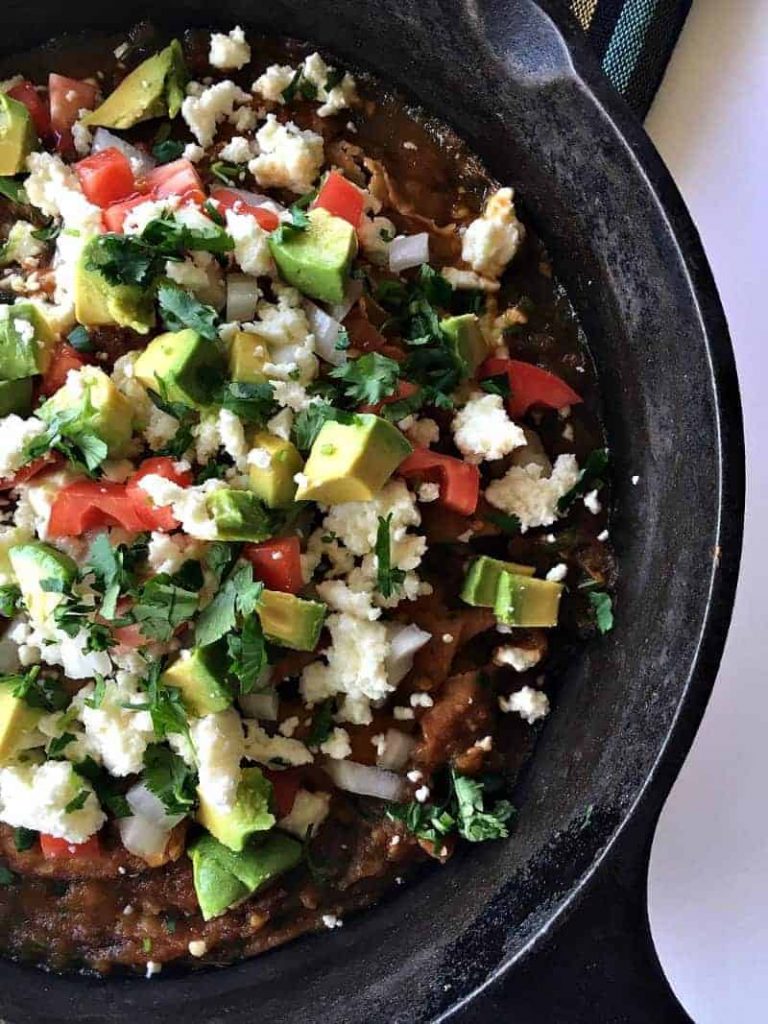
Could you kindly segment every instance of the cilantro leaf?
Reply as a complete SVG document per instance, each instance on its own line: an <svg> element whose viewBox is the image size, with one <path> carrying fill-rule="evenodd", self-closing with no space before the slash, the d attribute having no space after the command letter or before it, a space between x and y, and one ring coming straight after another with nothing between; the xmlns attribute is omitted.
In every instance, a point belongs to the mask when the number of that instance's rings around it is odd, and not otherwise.
<svg viewBox="0 0 768 1024"><path fill-rule="evenodd" d="M275 400L273 387L270 382L250 383L235 381L228 381L223 384L213 397L212 403L228 410L247 422L262 425L278 411L278 406Z"/></svg>
<svg viewBox="0 0 768 1024"><path fill-rule="evenodd" d="M132 812L123 793L118 788L119 782L115 779L90 756L72 766L73 770L82 778L90 782L101 806L110 812L114 817L119 818L130 816Z"/></svg>
<svg viewBox="0 0 768 1024"><path fill-rule="evenodd" d="M614 626L614 617L611 597L607 592L596 590L591 590L588 594L589 600L595 617L595 621L598 629L601 634L605 634L612 630Z"/></svg>
<svg viewBox="0 0 768 1024"><path fill-rule="evenodd" d="M401 569L391 567L391 528L392 512L386 518L379 516L378 521L378 526L375 550L377 565L377 581L379 590L385 598L389 598L402 586L406 573Z"/></svg>
<svg viewBox="0 0 768 1024"><path fill-rule="evenodd" d="M162 662L153 663L143 684L147 699L139 703L131 703L124 706L131 710L147 710L150 714L155 732L161 739L170 733L189 734L187 716L182 700L181 691L177 688L167 686L161 682Z"/></svg>
<svg viewBox="0 0 768 1024"><path fill-rule="evenodd" d="M179 586L166 574L159 574L146 582L140 590L131 612L134 620L139 624L141 633L145 636L160 641L169 641L177 627L191 620L198 608L199 594Z"/></svg>
<svg viewBox="0 0 768 1024"><path fill-rule="evenodd" d="M51 739L47 746L46 751L48 758L53 759L57 759L63 756L65 748L76 739L75 735L69 732L65 732L60 735Z"/></svg>
<svg viewBox="0 0 768 1024"><path fill-rule="evenodd" d="M28 204L28 198L22 181L11 177L0 177L0 196L10 200L12 202L20 204Z"/></svg>
<svg viewBox="0 0 768 1024"><path fill-rule="evenodd" d="M356 419L355 414L338 409L329 403L324 401L313 403L297 414L294 420L292 431L293 439L296 446L300 451L308 451L312 446L324 423L328 420L349 424L355 423Z"/></svg>
<svg viewBox="0 0 768 1024"><path fill-rule="evenodd" d="M194 228L170 218L165 217L150 221L143 230L140 237L142 244L163 258L179 260L187 251L205 251L219 255L224 254L234 249L234 241L220 225L213 224Z"/></svg>
<svg viewBox="0 0 768 1024"><path fill-rule="evenodd" d="M236 565L232 573L225 581L209 604L203 610L196 623L195 640L199 646L208 646L236 628L238 615L246 617L253 614L259 602L263 588L263 583L253 580L253 565L241 563Z"/></svg>
<svg viewBox="0 0 768 1024"><path fill-rule="evenodd" d="M498 800L490 811L485 811L483 787L481 781L461 775L452 769L451 776L457 807L457 821L459 834L470 841L475 842L507 837L509 833L506 823L514 813L514 808L507 800Z"/></svg>
<svg viewBox="0 0 768 1024"><path fill-rule="evenodd" d="M490 510L485 513L484 517L486 521L498 527L505 533L510 534L516 534L520 533L521 527L521 521L517 515Z"/></svg>
<svg viewBox="0 0 768 1024"><path fill-rule="evenodd" d="M604 479L609 463L608 449L595 449L588 455L580 472L576 484L559 499L557 506L558 512L562 513L566 511L576 498L587 493L592 490L601 488L604 483Z"/></svg>
<svg viewBox="0 0 768 1024"><path fill-rule="evenodd" d="M169 814L187 814L195 806L197 775L179 755L163 744L149 744L144 755L144 781L148 789L160 799Z"/></svg>
<svg viewBox="0 0 768 1024"><path fill-rule="evenodd" d="M226 162L219 160L211 163L210 168L211 173L218 179L226 185L231 186L235 185L244 178L245 169L243 165Z"/></svg>
<svg viewBox="0 0 768 1024"><path fill-rule="evenodd" d="M354 403L374 404L393 394L397 387L400 374L400 363L377 352L371 352L336 367L330 373L330 377L344 382L343 395Z"/></svg>
<svg viewBox="0 0 768 1024"><path fill-rule="evenodd" d="M72 800L67 803L64 808L64 812L68 814L76 811L82 809L88 798L89 794L89 790L85 789L81 789Z"/></svg>
<svg viewBox="0 0 768 1024"><path fill-rule="evenodd" d="M18 586L11 584L0 586L0 616L10 618L14 615L21 596L20 590Z"/></svg>
<svg viewBox="0 0 768 1024"><path fill-rule="evenodd" d="M170 331L177 331L187 328L193 329L204 338L210 341L216 341L218 337L217 326L218 314L214 308L199 301L196 297L179 286L171 283L162 283L158 289L158 297L159 311L165 327Z"/></svg>
<svg viewBox="0 0 768 1024"><path fill-rule="evenodd" d="M314 712L310 732L306 742L308 747L318 747L328 739L332 733L333 727L334 702L333 699L327 699L317 706Z"/></svg>
<svg viewBox="0 0 768 1024"><path fill-rule="evenodd" d="M89 244L86 269L100 273L110 285L138 285L144 288L150 287L154 278L163 270L163 259L139 238L133 235L122 235L107 233L95 237Z"/></svg>
<svg viewBox="0 0 768 1024"><path fill-rule="evenodd" d="M44 226L34 230L31 233L32 237L39 241L48 242L55 240L60 235L63 225L61 222L57 222L51 217Z"/></svg>
<svg viewBox="0 0 768 1024"><path fill-rule="evenodd" d="M40 675L40 666L33 666L28 672L23 675L0 676L0 682L10 685L14 697L22 700L30 707L43 709L49 712L64 710L70 702L69 695L58 680Z"/></svg>
<svg viewBox="0 0 768 1024"><path fill-rule="evenodd" d="M295 72L289 84L283 89L281 94L285 103L289 103L298 95L305 99L312 100L317 97L317 88L315 84L305 76L303 66L300 66Z"/></svg>
<svg viewBox="0 0 768 1024"><path fill-rule="evenodd" d="M18 827L13 829L13 838L14 846L17 852L23 852L35 845L39 833L35 830L23 827Z"/></svg>
<svg viewBox="0 0 768 1024"><path fill-rule="evenodd" d="M103 701L106 690L106 682L105 677L98 673L94 673L94 690L92 696L84 699L84 703L89 707L93 709L99 709Z"/></svg>
<svg viewBox="0 0 768 1024"><path fill-rule="evenodd" d="M229 667L230 671L238 680L241 694L251 693L268 664L265 640L260 621L256 615L252 614L244 620L242 631L228 634L227 645L230 660Z"/></svg>
<svg viewBox="0 0 768 1024"><path fill-rule="evenodd" d="M180 158L184 150L185 145L182 141L174 139L167 138L155 143L152 148L152 153L159 164L165 164Z"/></svg>
<svg viewBox="0 0 768 1024"><path fill-rule="evenodd" d="M481 389L490 394L499 395L504 398L510 397L511 393L511 388L508 375L503 374L487 377L479 382Z"/></svg>

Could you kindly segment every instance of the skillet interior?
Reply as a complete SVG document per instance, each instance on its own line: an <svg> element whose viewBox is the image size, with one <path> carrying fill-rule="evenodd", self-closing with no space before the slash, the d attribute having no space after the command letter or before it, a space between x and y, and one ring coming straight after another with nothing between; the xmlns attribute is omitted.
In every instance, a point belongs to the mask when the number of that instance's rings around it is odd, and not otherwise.
<svg viewBox="0 0 768 1024"><path fill-rule="evenodd" d="M232 0L216 7L220 25L242 24L313 40L351 64L363 64L411 94L460 133L499 179L519 186L523 214L543 238L586 330L602 383L607 433L613 456L615 512L612 535L620 560L616 631L583 652L562 681L556 706L516 803L522 808L512 840L466 853L333 934L298 941L275 954L222 971L187 977L101 982L50 978L7 964L0 965L0 1008L7 1019L103 1022L138 1013L139 1019L209 1021L258 1018L273 1021L410 1021L431 1019L463 998L504 962L514 958L556 917L624 821L652 771L686 694L694 725L716 667L738 555L740 462L738 407L724 326L708 274L688 265L679 245L701 254L680 209L672 213L685 237L678 239L631 147L640 147L674 208L678 199L637 130L626 144L611 116L576 75L568 52L548 19L531 2L400 0L387 11L374 0L273 1L265 10ZM126 1L114 12L88 1L71 10L47 0L25 5L13 0L7 6L4 50L20 49L66 30L125 27L147 15L171 25L210 24L212 14L200 0L185 4L184 17L172 16L173 3ZM717 372L735 420L722 423ZM716 624L701 643L714 589ZM707 320L714 325L714 355L707 341ZM705 294L697 296L690 273L699 277ZM723 507L734 517L721 524ZM713 553L724 544L720 566Z"/></svg>

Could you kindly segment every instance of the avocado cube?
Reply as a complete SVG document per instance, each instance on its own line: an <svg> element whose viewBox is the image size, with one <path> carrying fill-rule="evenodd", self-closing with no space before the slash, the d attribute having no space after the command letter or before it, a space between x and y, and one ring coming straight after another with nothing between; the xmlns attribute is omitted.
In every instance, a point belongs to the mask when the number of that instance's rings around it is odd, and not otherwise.
<svg viewBox="0 0 768 1024"><path fill-rule="evenodd" d="M249 487L269 508L277 508L292 504L298 487L293 477L303 469L304 462L295 446L289 441L265 432L258 432L252 436L251 447L263 453L262 461L264 465L255 462L249 465Z"/></svg>
<svg viewBox="0 0 768 1024"><path fill-rule="evenodd" d="M488 348L481 330L479 318L474 314L464 314L443 319L440 323L440 330L462 366L464 377L471 377L488 355Z"/></svg>
<svg viewBox="0 0 768 1024"><path fill-rule="evenodd" d="M63 598L63 592L69 590L77 575L77 566L73 559L44 542L33 541L12 547L8 554L12 569L21 591L23 601L33 621L37 623L46 622Z"/></svg>
<svg viewBox="0 0 768 1024"><path fill-rule="evenodd" d="M296 866L302 858L302 847L300 843L281 833L275 831L260 842L251 844L240 852L234 852L206 833L192 843L187 851L193 863L193 883L204 920L210 920L234 904L253 894L282 874Z"/></svg>
<svg viewBox="0 0 768 1024"><path fill-rule="evenodd" d="M75 318L81 324L89 326L110 326L115 325L130 328L141 334L147 334L155 322L154 299L152 291L136 285L111 284L98 269L89 269L88 264L101 236L97 236L85 244L76 264L74 278Z"/></svg>
<svg viewBox="0 0 768 1024"><path fill-rule="evenodd" d="M265 540L274 532L270 517L261 501L252 492L239 490L221 489L209 494L206 501L207 507L215 522L217 536L220 540L257 542Z"/></svg>
<svg viewBox="0 0 768 1024"><path fill-rule="evenodd" d="M180 689L185 709L193 716L200 717L222 711L229 707L233 700L232 689L228 681L227 660L223 643L216 643L204 648L197 647L181 652L180 657L164 671L161 677L162 684Z"/></svg>
<svg viewBox="0 0 768 1024"><path fill-rule="evenodd" d="M19 750L23 748L26 737L36 726L39 720L45 712L45 708L32 708L22 699L13 695L14 678L10 677L0 681L0 765L4 765L13 759Z"/></svg>
<svg viewBox="0 0 768 1024"><path fill-rule="evenodd" d="M27 156L37 145L37 135L29 112L25 105L2 92L0 96L0 176L14 175L24 170Z"/></svg>
<svg viewBox="0 0 768 1024"><path fill-rule="evenodd" d="M522 627L553 627L557 625L559 605L563 590L563 584L504 572L500 577L494 608L494 612L498 621L507 625Z"/></svg>
<svg viewBox="0 0 768 1024"><path fill-rule="evenodd" d="M194 330L187 329L177 332L168 332L153 339L135 362L135 375L145 387L162 394L168 401L181 403L199 409L207 405L223 374L223 358L216 344L203 338Z"/></svg>
<svg viewBox="0 0 768 1024"><path fill-rule="evenodd" d="M248 839L256 833L269 830L277 821L269 808L272 795L272 785L259 768L253 767L243 770L234 805L230 810L224 811L207 801L202 792L198 789L200 802L197 817L199 822L218 840L230 849L237 852L242 851Z"/></svg>
<svg viewBox="0 0 768 1024"><path fill-rule="evenodd" d="M391 423L372 414L357 414L351 423L328 421L323 424L311 449L304 470L304 478L297 489L296 500L311 500L328 505L352 501L369 501L377 494L397 467L412 451L411 446L400 431Z"/></svg>
<svg viewBox="0 0 768 1024"><path fill-rule="evenodd" d="M257 611L264 634L269 641L295 650L312 651L317 645L326 613L326 606L322 603L299 598L292 594L268 590L263 590Z"/></svg>
<svg viewBox="0 0 768 1024"><path fill-rule="evenodd" d="M31 377L21 379L0 381L0 417L16 414L26 417L31 414L33 395L33 381Z"/></svg>
<svg viewBox="0 0 768 1024"><path fill-rule="evenodd" d="M33 539L34 533L25 526L8 526L0 527L0 586L16 584L17 580L10 561L9 554L10 550Z"/></svg>
<svg viewBox="0 0 768 1024"><path fill-rule="evenodd" d="M38 415L47 422L62 414L73 415L75 424L86 432L95 434L107 444L110 457L119 457L125 454L131 441L133 422L133 409L129 401L118 389L110 378L99 367L87 366L68 376L66 383L47 401L39 408Z"/></svg>
<svg viewBox="0 0 768 1024"><path fill-rule="evenodd" d="M532 577L535 571L533 567L507 562L482 555L473 560L467 571L461 594L461 598L468 604L481 607L494 607L500 577L504 573L509 573Z"/></svg>
<svg viewBox="0 0 768 1024"><path fill-rule="evenodd" d="M274 260L283 279L306 295L330 303L339 303L344 299L351 264L357 251L357 235L351 224L321 208L316 208L309 211L307 228L300 231L278 230L269 236L269 246Z"/></svg>
<svg viewBox="0 0 768 1024"><path fill-rule="evenodd" d="M229 344L228 357L229 373L232 380L245 383L262 383L267 379L264 370L264 365L269 359L267 342L256 333L241 331L236 331Z"/></svg>
<svg viewBox="0 0 768 1024"><path fill-rule="evenodd" d="M183 99L183 90L186 74L181 46L177 40L173 40L168 47L144 61L123 79L118 86L97 109L84 116L81 122L87 125L109 128L125 129L146 120L168 114L173 117L177 114Z"/></svg>
<svg viewBox="0 0 768 1024"><path fill-rule="evenodd" d="M48 366L55 337L40 311L29 302L0 306L0 380L18 380L45 372Z"/></svg>

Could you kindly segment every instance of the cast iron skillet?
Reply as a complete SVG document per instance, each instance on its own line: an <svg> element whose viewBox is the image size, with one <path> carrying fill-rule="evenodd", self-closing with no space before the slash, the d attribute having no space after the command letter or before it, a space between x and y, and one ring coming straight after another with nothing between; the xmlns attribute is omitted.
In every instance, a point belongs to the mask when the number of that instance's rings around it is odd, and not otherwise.
<svg viewBox="0 0 768 1024"><path fill-rule="evenodd" d="M645 135L600 75L577 35L550 0L323 0L222 0L213 8L202 0L63 4L58 0L5 0L2 48L21 49L68 30L125 28L145 16L172 27L236 23L313 40L350 64L366 65L456 128L502 182L519 186L524 215L544 239L586 330L602 383L605 422L615 469L615 514L611 532L620 560L616 631L586 649L566 677L517 801L521 809L512 840L471 849L333 933L304 939L258 960L196 975L101 981L52 977L7 963L0 964L0 1014L10 1022L197 1022L416 1022L434 1020L488 1021L494 1012L535 1024L686 1021L663 977L649 935L645 899L647 856L658 812L694 736L716 673L734 596L741 541L743 486L742 428L735 370L724 315L695 230L670 179Z"/></svg>

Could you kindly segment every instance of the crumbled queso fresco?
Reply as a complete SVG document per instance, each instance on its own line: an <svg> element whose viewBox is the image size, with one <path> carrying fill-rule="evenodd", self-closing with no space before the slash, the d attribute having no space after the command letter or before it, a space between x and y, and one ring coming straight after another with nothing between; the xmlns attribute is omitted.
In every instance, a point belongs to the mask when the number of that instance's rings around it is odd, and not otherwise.
<svg viewBox="0 0 768 1024"><path fill-rule="evenodd" d="M173 958L224 960L274 945L275 892L313 910L293 928L339 928L360 884L400 882L410 862L450 854L446 838L503 839L510 829L509 737L548 716L548 658L568 630L608 632L612 624L606 453L597 422L580 397L580 351L565 349L544 250L518 219L513 190L490 180L441 196L428 169L460 158L400 109L405 142L382 135L379 91L327 56L287 43L279 60L267 59L263 40L239 27L159 43L143 63L124 40L115 41L115 64L31 83L22 70L0 84L0 613L4 619L0 689L0 932L12 953L28 947L41 919L21 900L29 878L69 915L70 884L99 885L100 920L79 939L56 934L35 942L60 964L69 953L98 969L116 959L153 978ZM566 434L557 412L571 409Z"/></svg>

